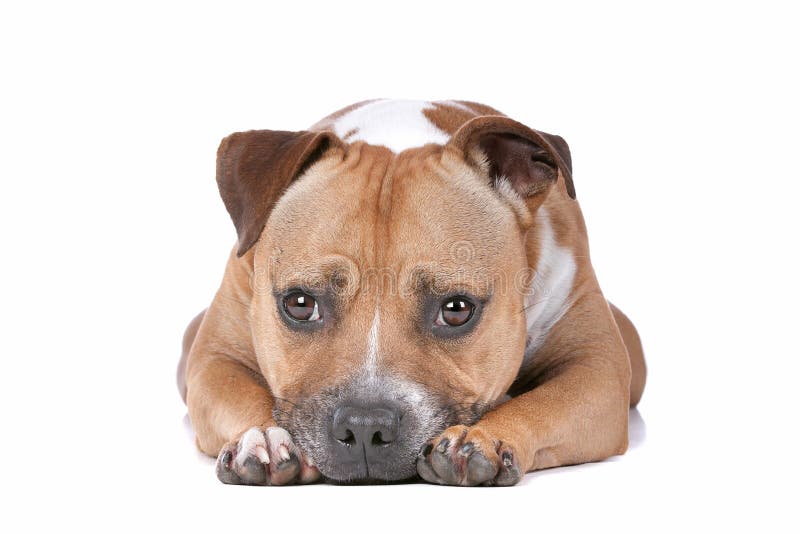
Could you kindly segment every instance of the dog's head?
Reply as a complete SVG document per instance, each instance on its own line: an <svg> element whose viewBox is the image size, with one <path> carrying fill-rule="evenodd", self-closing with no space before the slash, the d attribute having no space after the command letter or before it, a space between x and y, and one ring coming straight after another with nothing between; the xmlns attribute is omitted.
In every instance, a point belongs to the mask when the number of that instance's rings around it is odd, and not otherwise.
<svg viewBox="0 0 800 534"><path fill-rule="evenodd" d="M327 478L340 481L405 479L414 475L416 453L425 442L451 424L470 424L505 394L520 369L525 341L524 295L531 281L524 240L538 207L563 176L562 189L572 196L568 149L560 138L537 132L503 116L483 116L465 123L445 145L428 145L394 154L386 148L362 143L346 144L331 132L254 131L234 134L223 140L218 153L218 181L221 194L238 232L240 261L252 262L251 330L258 363L276 400L275 417Z"/></svg>

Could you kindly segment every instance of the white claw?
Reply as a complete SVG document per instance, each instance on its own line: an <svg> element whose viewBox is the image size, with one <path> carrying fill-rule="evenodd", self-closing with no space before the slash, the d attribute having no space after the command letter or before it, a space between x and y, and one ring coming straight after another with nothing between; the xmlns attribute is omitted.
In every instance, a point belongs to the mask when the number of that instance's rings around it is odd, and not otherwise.
<svg viewBox="0 0 800 534"><path fill-rule="evenodd" d="M262 458L262 452L266 457L266 450L267 444L263 433L259 428L253 427L244 433L239 442L236 454L236 464L241 467L244 463L250 454L257 456L262 462L266 463Z"/></svg>
<svg viewBox="0 0 800 534"><path fill-rule="evenodd" d="M289 460L290 458L290 454L288 449L285 445L281 445L278 449L280 457L285 461Z"/></svg>
<svg viewBox="0 0 800 534"><path fill-rule="evenodd" d="M266 449L260 446L258 446L253 450L258 459L264 464L270 464L269 456Z"/></svg>

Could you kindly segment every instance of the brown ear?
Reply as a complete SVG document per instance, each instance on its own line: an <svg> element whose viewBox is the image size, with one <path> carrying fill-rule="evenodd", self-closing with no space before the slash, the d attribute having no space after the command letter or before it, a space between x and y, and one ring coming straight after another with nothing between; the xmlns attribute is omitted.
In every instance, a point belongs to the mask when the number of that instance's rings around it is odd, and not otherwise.
<svg viewBox="0 0 800 534"><path fill-rule="evenodd" d="M341 146L341 142L333 133L325 132L257 130L232 134L221 141L217 154L217 181L221 197L232 219L237 232L239 244L237 255L241 256L256 243L265 225L274 204L294 179L333 145Z"/></svg>
<svg viewBox="0 0 800 534"><path fill-rule="evenodd" d="M468 157L474 148L480 148L487 157L493 179L504 177L522 198L536 196L547 191L557 179L559 171L564 180L567 192L572 199L576 198L572 177L571 157L568 145L561 137L534 130L505 116L481 116L467 122L455 133L448 145Z"/></svg>

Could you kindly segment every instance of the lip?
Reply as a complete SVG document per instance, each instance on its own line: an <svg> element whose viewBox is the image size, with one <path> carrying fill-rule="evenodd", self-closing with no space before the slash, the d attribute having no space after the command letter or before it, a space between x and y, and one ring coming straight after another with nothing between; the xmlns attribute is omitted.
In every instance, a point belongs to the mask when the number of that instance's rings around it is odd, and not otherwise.
<svg viewBox="0 0 800 534"><path fill-rule="evenodd" d="M344 463L337 463L333 471L326 472L321 470L322 474L328 481L339 484L351 484L400 483L412 480L417 477L415 464L411 463L407 472L399 470L397 464L381 462L372 462L368 465L351 462L346 462ZM398 475L391 475L389 474L397 471Z"/></svg>

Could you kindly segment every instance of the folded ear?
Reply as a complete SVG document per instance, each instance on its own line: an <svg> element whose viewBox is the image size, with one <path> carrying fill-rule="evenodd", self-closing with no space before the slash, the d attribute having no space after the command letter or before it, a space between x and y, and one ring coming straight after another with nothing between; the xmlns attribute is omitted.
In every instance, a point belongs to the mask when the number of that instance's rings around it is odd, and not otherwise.
<svg viewBox="0 0 800 534"><path fill-rule="evenodd" d="M481 150L488 159L490 174L494 180L504 177L518 194L524 198L537 197L543 199L544 195L557 180L559 173L563 178L568 195L573 199L577 198L572 180L571 157L568 145L561 137L534 130L505 116L481 116L467 122L454 134L447 146L459 151L465 158L471 158L476 148Z"/></svg>
<svg viewBox="0 0 800 534"><path fill-rule="evenodd" d="M222 141L217 152L217 181L221 197L232 219L237 232L239 244L237 255L241 256L254 245L260 236L274 204L293 180L330 147L343 145L333 133L325 132L256 130L231 134Z"/></svg>

